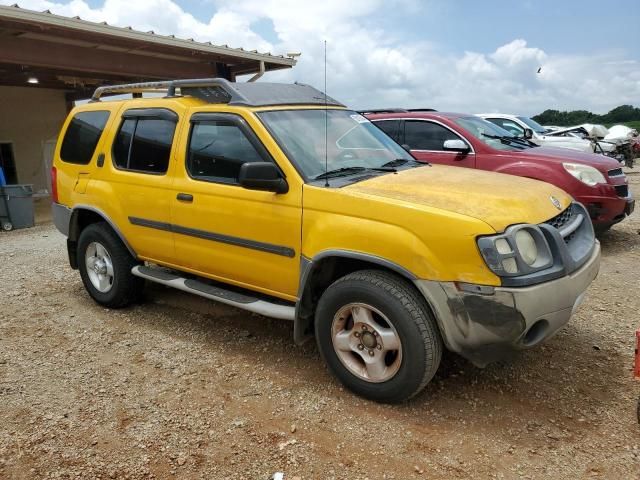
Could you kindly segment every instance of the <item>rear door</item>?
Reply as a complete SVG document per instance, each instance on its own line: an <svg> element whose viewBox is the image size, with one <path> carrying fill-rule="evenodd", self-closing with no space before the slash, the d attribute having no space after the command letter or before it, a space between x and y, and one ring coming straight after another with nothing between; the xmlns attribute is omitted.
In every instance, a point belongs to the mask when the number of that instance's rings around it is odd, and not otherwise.
<svg viewBox="0 0 640 480"><path fill-rule="evenodd" d="M174 140L178 133L181 105L150 107L148 100L139 102L125 102L107 144L109 148L103 149L104 161L98 172L99 180L91 183L92 203L100 208L119 228L132 248L140 258L165 264L174 262L173 236L170 230L171 187L174 164L172 160L175 152Z"/></svg>
<svg viewBox="0 0 640 480"><path fill-rule="evenodd" d="M472 145L460 135L447 126L436 121L423 119L406 119L404 122L404 139L403 143L409 146L411 153L419 160L434 163L471 168L475 168L475 155ZM469 146L470 151L466 153L444 150L444 142L448 140L461 140Z"/></svg>

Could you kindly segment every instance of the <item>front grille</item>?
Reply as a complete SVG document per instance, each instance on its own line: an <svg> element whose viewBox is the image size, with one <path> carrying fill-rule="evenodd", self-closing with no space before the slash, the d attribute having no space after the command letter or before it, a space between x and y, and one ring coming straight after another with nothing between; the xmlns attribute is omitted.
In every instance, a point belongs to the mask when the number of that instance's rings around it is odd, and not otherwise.
<svg viewBox="0 0 640 480"><path fill-rule="evenodd" d="M620 197L627 198L629 195L628 185L617 185L615 186L616 194Z"/></svg>
<svg viewBox="0 0 640 480"><path fill-rule="evenodd" d="M608 171L608 175L610 178L613 177L623 176L624 174L622 168L616 168Z"/></svg>
<svg viewBox="0 0 640 480"><path fill-rule="evenodd" d="M557 229L560 229L569 222L570 222L573 216L573 212L571 206L570 206L558 215L547 221L545 223L554 227Z"/></svg>

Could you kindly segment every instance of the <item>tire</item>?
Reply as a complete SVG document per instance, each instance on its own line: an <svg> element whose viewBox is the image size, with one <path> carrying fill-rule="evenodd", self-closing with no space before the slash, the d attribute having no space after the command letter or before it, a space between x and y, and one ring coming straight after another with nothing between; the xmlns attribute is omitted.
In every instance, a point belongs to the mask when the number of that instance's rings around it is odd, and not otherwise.
<svg viewBox="0 0 640 480"><path fill-rule="evenodd" d="M131 269L139 263L134 259L125 246L108 224L101 222L88 225L79 236L77 252L77 263L85 289L98 304L110 308L122 308L140 299L144 285L144 280L131 274ZM96 268L104 272L101 276L97 273ZM95 268L90 268L92 263ZM89 256L92 260L87 260Z"/></svg>
<svg viewBox="0 0 640 480"><path fill-rule="evenodd" d="M347 388L362 396L375 401L393 403L405 401L419 393L433 377L441 361L443 346L439 331L434 318L424 298L405 280L393 274L375 270L364 270L349 274L337 280L325 290L317 306L315 317L315 334L319 350L329 369ZM370 328L365 328L368 322L372 323Z"/></svg>

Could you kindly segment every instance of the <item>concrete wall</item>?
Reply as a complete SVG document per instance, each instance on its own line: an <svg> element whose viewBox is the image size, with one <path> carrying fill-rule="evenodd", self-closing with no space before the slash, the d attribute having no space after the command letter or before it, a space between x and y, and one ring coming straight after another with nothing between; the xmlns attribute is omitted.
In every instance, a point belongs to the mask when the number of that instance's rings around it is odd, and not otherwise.
<svg viewBox="0 0 640 480"><path fill-rule="evenodd" d="M50 191L49 174L45 165L45 155L50 155L52 150L52 143L56 138L67 114L64 92L50 89L19 87L8 87L0 86L0 143L12 143L17 172L18 182L24 184L33 184L34 192Z"/></svg>

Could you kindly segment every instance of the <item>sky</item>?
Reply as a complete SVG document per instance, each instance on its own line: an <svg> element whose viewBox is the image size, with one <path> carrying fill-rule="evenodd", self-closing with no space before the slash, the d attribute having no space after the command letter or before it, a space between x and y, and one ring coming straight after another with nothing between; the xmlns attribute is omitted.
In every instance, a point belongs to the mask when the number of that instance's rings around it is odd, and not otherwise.
<svg viewBox="0 0 640 480"><path fill-rule="evenodd" d="M582 109L603 113L621 104L640 106L640 5L638 0L580 1L524 0L463 1L441 0L130 0L18 0L20 7L72 16L159 33L276 54L301 52L298 63L293 69L265 74L261 81L304 82L323 89L324 75L323 42L327 41L327 93L353 108L359 109L388 107L425 108L473 113L496 112L533 115L549 108L561 110ZM0 4L12 4L17 0L0 0Z"/></svg>

